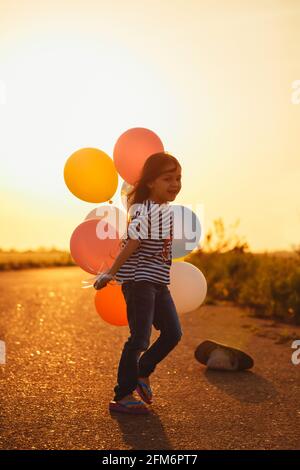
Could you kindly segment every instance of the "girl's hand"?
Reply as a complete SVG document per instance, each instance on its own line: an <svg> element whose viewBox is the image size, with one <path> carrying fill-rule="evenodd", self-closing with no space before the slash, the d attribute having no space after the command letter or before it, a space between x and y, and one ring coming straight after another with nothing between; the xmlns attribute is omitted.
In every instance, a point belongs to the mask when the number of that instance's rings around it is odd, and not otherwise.
<svg viewBox="0 0 300 470"><path fill-rule="evenodd" d="M94 284L94 288L97 290L99 290L106 286L108 282L112 280L114 277L113 275L107 272L105 273L104 273L96 280Z"/></svg>

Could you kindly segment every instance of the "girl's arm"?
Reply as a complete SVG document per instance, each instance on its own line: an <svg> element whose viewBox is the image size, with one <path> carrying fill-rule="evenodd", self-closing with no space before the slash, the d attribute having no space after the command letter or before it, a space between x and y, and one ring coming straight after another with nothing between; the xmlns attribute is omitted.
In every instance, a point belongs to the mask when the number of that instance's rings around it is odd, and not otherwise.
<svg viewBox="0 0 300 470"><path fill-rule="evenodd" d="M126 244L125 246L119 254L114 263L111 267L107 272L107 274L114 276L120 268L131 255L138 247L140 245L141 241L137 239L128 239Z"/></svg>
<svg viewBox="0 0 300 470"><path fill-rule="evenodd" d="M125 246L119 254L111 268L102 275L94 284L94 288L98 290L106 286L108 282L112 279L123 264L127 259L137 248L141 242L140 240L136 239L128 239Z"/></svg>

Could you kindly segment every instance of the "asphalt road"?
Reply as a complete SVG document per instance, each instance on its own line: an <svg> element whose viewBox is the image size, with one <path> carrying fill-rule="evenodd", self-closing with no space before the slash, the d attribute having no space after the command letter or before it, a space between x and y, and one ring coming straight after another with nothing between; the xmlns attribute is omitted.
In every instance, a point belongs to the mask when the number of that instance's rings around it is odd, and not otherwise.
<svg viewBox="0 0 300 470"><path fill-rule="evenodd" d="M183 338L177 347L157 368L152 380L154 402L151 416L111 416L107 405L112 396L120 352L128 334L127 327L114 327L103 322L94 308L94 289L80 289L80 280L90 277L78 268L62 268L37 269L0 273L0 340L5 340L7 351L6 365L0 365L1 418L0 449L226 449L300 449L300 367L291 363L291 341L284 344L275 344L274 340L256 334L266 322L247 317L247 312L231 306L204 306L193 312L181 316ZM255 366L251 372L232 373L208 371L193 358L195 348L203 339L215 339L244 349L255 358ZM158 335L154 329L153 340ZM300 329L293 328L300 336Z"/></svg>

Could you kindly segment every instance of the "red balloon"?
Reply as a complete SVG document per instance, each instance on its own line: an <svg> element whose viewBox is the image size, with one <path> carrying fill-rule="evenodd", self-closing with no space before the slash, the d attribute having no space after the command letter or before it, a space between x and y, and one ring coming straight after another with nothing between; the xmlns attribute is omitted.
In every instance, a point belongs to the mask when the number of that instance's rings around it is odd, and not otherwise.
<svg viewBox="0 0 300 470"><path fill-rule="evenodd" d="M70 241L70 248L71 254L76 264L80 266L84 270L92 274L96 274L100 271L104 271L110 268L121 250L121 240L117 231L117 230L104 220L94 219L89 219L77 226L72 235Z"/></svg>
<svg viewBox="0 0 300 470"><path fill-rule="evenodd" d="M151 130L144 128L132 128L123 133L118 139L114 147L113 156L114 162L118 172L125 181L132 185L139 179L141 171L145 162L149 156L155 153L164 152L164 147L159 137Z"/></svg>

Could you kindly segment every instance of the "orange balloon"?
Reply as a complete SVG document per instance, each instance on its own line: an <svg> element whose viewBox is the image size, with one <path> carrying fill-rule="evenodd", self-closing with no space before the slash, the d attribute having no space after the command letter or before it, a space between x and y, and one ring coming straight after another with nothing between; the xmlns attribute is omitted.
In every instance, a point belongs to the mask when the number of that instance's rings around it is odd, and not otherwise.
<svg viewBox="0 0 300 470"><path fill-rule="evenodd" d="M108 323L115 326L124 326L128 325L127 316L127 308L125 300L121 289L121 285L115 284L107 284L105 288L103 288L96 292L95 299L95 306L98 313L103 320Z"/></svg>
<svg viewBox="0 0 300 470"><path fill-rule="evenodd" d="M123 179L128 183L132 185L139 179L141 171L145 162L150 155L160 152L164 152L164 147L159 137L151 130L144 128L131 128L122 134L118 139L114 147L113 156L116 169Z"/></svg>
<svg viewBox="0 0 300 470"><path fill-rule="evenodd" d="M83 148L74 152L66 161L64 169L64 180L70 192L80 199L87 202L96 203L104 202L112 198L117 189L118 183L118 175L113 161L104 151L94 148Z"/></svg>

